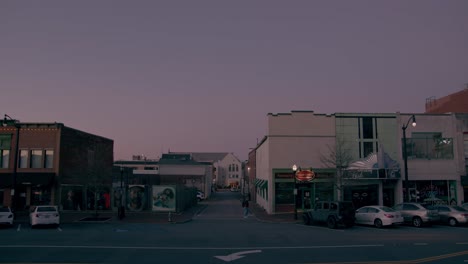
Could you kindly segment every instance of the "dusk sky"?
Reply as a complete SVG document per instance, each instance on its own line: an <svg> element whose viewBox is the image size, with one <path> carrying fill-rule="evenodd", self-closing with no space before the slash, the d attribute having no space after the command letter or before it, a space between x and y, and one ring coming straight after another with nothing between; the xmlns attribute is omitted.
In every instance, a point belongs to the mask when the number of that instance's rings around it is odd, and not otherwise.
<svg viewBox="0 0 468 264"><path fill-rule="evenodd" d="M142 154L150 158L156 158L169 150L179 152L232 152L242 161L247 159L248 151L267 133L267 113L287 113L293 110L307 110L325 114L348 112L423 113L426 99L433 96L437 98L462 90L468 82L468 0L368 1L276 1L270 0L216 1L0 1L0 115L7 114L23 122L60 122L70 127L114 140L114 159L131 159L132 155Z"/></svg>

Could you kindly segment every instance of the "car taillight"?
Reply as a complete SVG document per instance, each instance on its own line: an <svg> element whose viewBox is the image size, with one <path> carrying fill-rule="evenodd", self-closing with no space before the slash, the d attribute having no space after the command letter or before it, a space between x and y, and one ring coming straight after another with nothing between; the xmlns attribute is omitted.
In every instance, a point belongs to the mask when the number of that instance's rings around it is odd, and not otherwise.
<svg viewBox="0 0 468 264"><path fill-rule="evenodd" d="M38 219L40 216L39 214L35 214L35 215Z"/></svg>
<svg viewBox="0 0 468 264"><path fill-rule="evenodd" d="M467 217L468 217L468 214L462 214L462 216Z"/></svg>
<svg viewBox="0 0 468 264"><path fill-rule="evenodd" d="M389 218L393 218L394 216L391 214L384 214L385 217Z"/></svg>
<svg viewBox="0 0 468 264"><path fill-rule="evenodd" d="M57 217L59 217L59 214L54 215Z"/></svg>
<svg viewBox="0 0 468 264"><path fill-rule="evenodd" d="M13 218L13 215L11 214L7 217L9 218Z"/></svg>

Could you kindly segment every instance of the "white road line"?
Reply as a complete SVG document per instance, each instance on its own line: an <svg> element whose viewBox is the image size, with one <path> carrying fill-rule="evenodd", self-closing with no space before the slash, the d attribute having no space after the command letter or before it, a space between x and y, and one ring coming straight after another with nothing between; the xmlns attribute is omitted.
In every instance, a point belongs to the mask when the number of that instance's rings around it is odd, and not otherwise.
<svg viewBox="0 0 468 264"><path fill-rule="evenodd" d="M327 245L319 246L308 246L286 247L205 247L207 248L199 247L143 247L121 246L87 246L81 245L71 246L49 245L0 245L0 248L72 248L95 249L131 249L154 250L250 250L255 249L262 250L276 249L274 250L283 249L315 249L338 248L355 248L378 247L383 247L383 244L370 244L366 245L341 245L333 246Z"/></svg>
<svg viewBox="0 0 468 264"><path fill-rule="evenodd" d="M21 224L19 224L17 230L18 233L21 229Z"/></svg>
<svg viewBox="0 0 468 264"><path fill-rule="evenodd" d="M62 229L59 227L56 229L61 232L62 232Z"/></svg>
<svg viewBox="0 0 468 264"><path fill-rule="evenodd" d="M455 243L458 245L468 245L468 242L458 242L460 243Z"/></svg>
<svg viewBox="0 0 468 264"><path fill-rule="evenodd" d="M428 245L428 243L414 243L415 246L423 246Z"/></svg>

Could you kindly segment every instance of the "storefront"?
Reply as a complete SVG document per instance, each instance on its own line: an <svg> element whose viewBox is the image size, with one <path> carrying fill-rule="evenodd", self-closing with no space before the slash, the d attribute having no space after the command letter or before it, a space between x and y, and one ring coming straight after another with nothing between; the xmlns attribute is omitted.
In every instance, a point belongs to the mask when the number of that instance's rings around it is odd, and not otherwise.
<svg viewBox="0 0 468 264"><path fill-rule="evenodd" d="M452 180L429 180L425 181L409 181L409 185L410 199L411 202L421 202L435 204L446 204L455 205L461 203L457 199L457 185L456 181ZM404 193L405 197L407 196L406 190Z"/></svg>
<svg viewBox="0 0 468 264"><path fill-rule="evenodd" d="M275 213L288 212L294 210L294 189L297 188L296 207L298 210L310 209L314 207L316 201L323 200L334 200L334 195L335 191L332 174L327 170L320 171L322 172L315 171L315 180L308 182L294 181L293 173L278 172L274 173L274 193Z"/></svg>

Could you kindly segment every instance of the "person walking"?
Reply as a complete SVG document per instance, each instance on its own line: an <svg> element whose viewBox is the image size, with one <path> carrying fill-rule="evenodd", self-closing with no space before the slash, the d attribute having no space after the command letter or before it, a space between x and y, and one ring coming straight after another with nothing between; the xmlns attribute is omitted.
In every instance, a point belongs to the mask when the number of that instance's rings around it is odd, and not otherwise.
<svg viewBox="0 0 468 264"><path fill-rule="evenodd" d="M247 199L244 199L242 205L244 212L244 218L247 218L249 214L249 203Z"/></svg>

